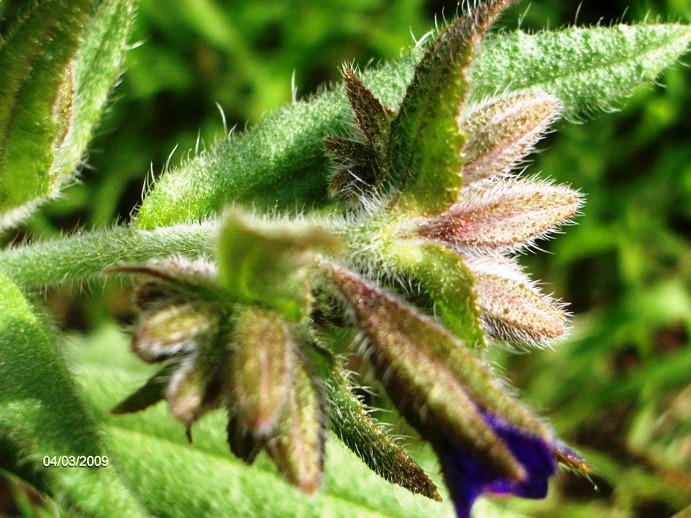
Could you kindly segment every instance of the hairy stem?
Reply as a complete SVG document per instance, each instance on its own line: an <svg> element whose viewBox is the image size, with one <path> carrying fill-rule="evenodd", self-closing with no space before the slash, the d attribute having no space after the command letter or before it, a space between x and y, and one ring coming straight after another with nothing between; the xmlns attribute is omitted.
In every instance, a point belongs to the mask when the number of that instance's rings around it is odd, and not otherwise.
<svg viewBox="0 0 691 518"><path fill-rule="evenodd" d="M217 227L215 223L208 222L199 224L164 227L149 231L136 230L129 228L117 228L77 234L31 245L13 248L0 253L0 271L21 287L27 289L89 281L104 277L108 269L118 265L143 263L153 259L174 256L193 258L212 255L216 242Z"/></svg>

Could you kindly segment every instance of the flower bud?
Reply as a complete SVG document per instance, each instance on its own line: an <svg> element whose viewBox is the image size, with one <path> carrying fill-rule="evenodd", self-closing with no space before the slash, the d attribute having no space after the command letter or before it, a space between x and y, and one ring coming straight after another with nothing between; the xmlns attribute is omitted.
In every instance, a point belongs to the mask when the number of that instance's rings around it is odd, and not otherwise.
<svg viewBox="0 0 691 518"><path fill-rule="evenodd" d="M321 484L323 468L323 455L325 436L324 417L319 393L305 366L300 362L293 362L292 383L275 434L266 444L266 449L283 475L291 483L309 494L314 493Z"/></svg>
<svg viewBox="0 0 691 518"><path fill-rule="evenodd" d="M540 344L564 335L567 315L560 304L541 293L531 280L524 274L515 263L501 256L494 255L479 257L466 257L466 264L475 276L474 290L486 332L496 339L518 344Z"/></svg>
<svg viewBox="0 0 691 518"><path fill-rule="evenodd" d="M547 93L516 93L491 100L461 115L459 122L462 129L468 136L463 153L465 160L462 169L462 173L465 185L487 178L506 173L528 154L542 134L555 119L558 113L559 100Z"/></svg>
<svg viewBox="0 0 691 518"><path fill-rule="evenodd" d="M221 316L219 311L213 306L200 302L189 302L169 305L156 311L144 314L136 328L132 343L132 349L143 360L149 362L156 362L191 353L203 342L218 332Z"/></svg>
<svg viewBox="0 0 691 518"><path fill-rule="evenodd" d="M184 359L182 363L172 375L166 391L166 399L175 418L182 422L187 429L188 438L191 442L190 427L197 420L207 411L218 406L220 393L220 382L214 374L214 364L206 359L192 356Z"/></svg>
<svg viewBox="0 0 691 518"><path fill-rule="evenodd" d="M476 184L463 189L456 203L445 212L422 223L417 231L420 236L456 248L479 248L506 251L514 251L530 245L536 240L544 237L568 220L576 213L581 203L579 193L569 188L541 182L511 180Z"/></svg>
<svg viewBox="0 0 691 518"><path fill-rule="evenodd" d="M238 420L247 426L255 438L267 438L273 434L285 403L291 384L292 367L296 345L287 324L277 312L254 307L243 308L234 319L231 352L228 364L231 398L234 412L238 415Z"/></svg>
<svg viewBox="0 0 691 518"><path fill-rule="evenodd" d="M436 323L346 270L324 262L322 266L326 280L345 298L369 343L368 356L389 396L400 411L423 436L435 442L443 434L470 452L493 472L513 480L522 480L526 475L525 471L486 419L485 412L491 412L502 417L515 426L541 437L550 438L551 434L541 423L507 396L485 367L467 349Z"/></svg>

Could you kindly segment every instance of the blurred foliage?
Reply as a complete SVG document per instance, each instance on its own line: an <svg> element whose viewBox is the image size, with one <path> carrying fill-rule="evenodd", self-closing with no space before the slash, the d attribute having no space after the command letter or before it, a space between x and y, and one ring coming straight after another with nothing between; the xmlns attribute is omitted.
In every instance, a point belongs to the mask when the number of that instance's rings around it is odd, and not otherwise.
<svg viewBox="0 0 691 518"><path fill-rule="evenodd" d="M540 245L552 254L538 253L520 258L527 269L558 297L570 302L574 317L571 337L550 350L519 354L498 351L494 358L524 397L552 421L559 434L587 457L596 469L592 482L565 474L556 481L547 501L516 501L516 507L531 516L669 517L691 502L691 145L691 73L681 64L667 71L659 81L665 87L637 89L616 114L599 114L584 124L560 123L542 145L529 170L571 185L588 195L579 223L554 240ZM198 139L207 146L223 135L223 111L228 129L254 123L292 98L291 77L299 98L340 79L339 64L351 61L360 66L394 57L433 26L434 17L455 12L455 2L412 0L389 2L381 0L292 1L142 0L136 25L135 46L128 56L127 67L111 108L97 132L81 183L68 189L63 199L44 208L18 235L3 238L11 240L127 221L152 170L155 176L194 149ZM622 21L630 23L659 17L663 21L691 22L691 0L641 1L541 0L517 5L499 23L508 31L519 25L525 30ZM127 321L127 297L111 287L104 292L96 288L96 304L81 294L54 292L48 299L59 323L67 329L92 330L112 315ZM3 31L27 1L0 1Z"/></svg>

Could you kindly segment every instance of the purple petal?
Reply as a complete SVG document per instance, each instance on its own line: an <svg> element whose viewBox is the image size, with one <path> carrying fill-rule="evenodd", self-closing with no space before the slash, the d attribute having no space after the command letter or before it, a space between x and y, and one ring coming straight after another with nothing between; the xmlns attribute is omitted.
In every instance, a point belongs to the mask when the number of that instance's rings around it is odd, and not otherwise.
<svg viewBox="0 0 691 518"><path fill-rule="evenodd" d="M477 497L486 492L509 494L534 499L546 497L548 487L548 480L556 471L556 462L550 447L543 438L526 432L493 415L485 414L485 418L526 471L525 480L518 480L501 478L479 461L469 452L462 449L446 436L442 438L442 453L441 457L445 478L455 504L457 514L459 518L469 518L472 505Z"/></svg>

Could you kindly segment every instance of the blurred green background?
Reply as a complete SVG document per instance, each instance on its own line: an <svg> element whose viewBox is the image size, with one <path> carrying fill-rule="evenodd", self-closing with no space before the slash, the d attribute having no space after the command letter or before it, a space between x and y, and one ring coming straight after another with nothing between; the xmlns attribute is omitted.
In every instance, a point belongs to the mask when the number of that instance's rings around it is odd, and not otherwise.
<svg viewBox="0 0 691 518"><path fill-rule="evenodd" d="M691 503L691 135L691 75L688 67L680 63L659 78L663 86L637 89L616 114L600 113L584 124L561 122L541 144L529 171L579 188L588 198L581 217L560 236L539 246L547 252L527 255L520 260L547 291L568 302L574 315L571 337L548 350L519 354L497 351L493 359L530 404L551 420L560 436L584 454L596 470L591 481L570 474L558 478L546 501L520 503L526 515L541 517L670 517ZM0 246L29 238L127 222L141 198L146 176L159 176L166 165L174 166L193 149L198 138L208 145L223 137L222 109L229 128L243 129L292 99L293 83L300 99L339 79L342 62L364 65L394 58L434 26L434 19L454 14L456 2L412 0L389 2L381 0L289 1L141 0L128 67L91 145L88 166L81 174L82 182L67 189L63 198L46 207L15 235L0 237ZM536 0L515 5L498 24L505 29L535 30L573 25L651 20L691 22L691 0L646 1ZM63 329L88 332L114 316L122 322L130 318L126 296L114 288L95 288L92 294L51 291L47 301ZM1 27L3 31L29 2L0 1Z"/></svg>

